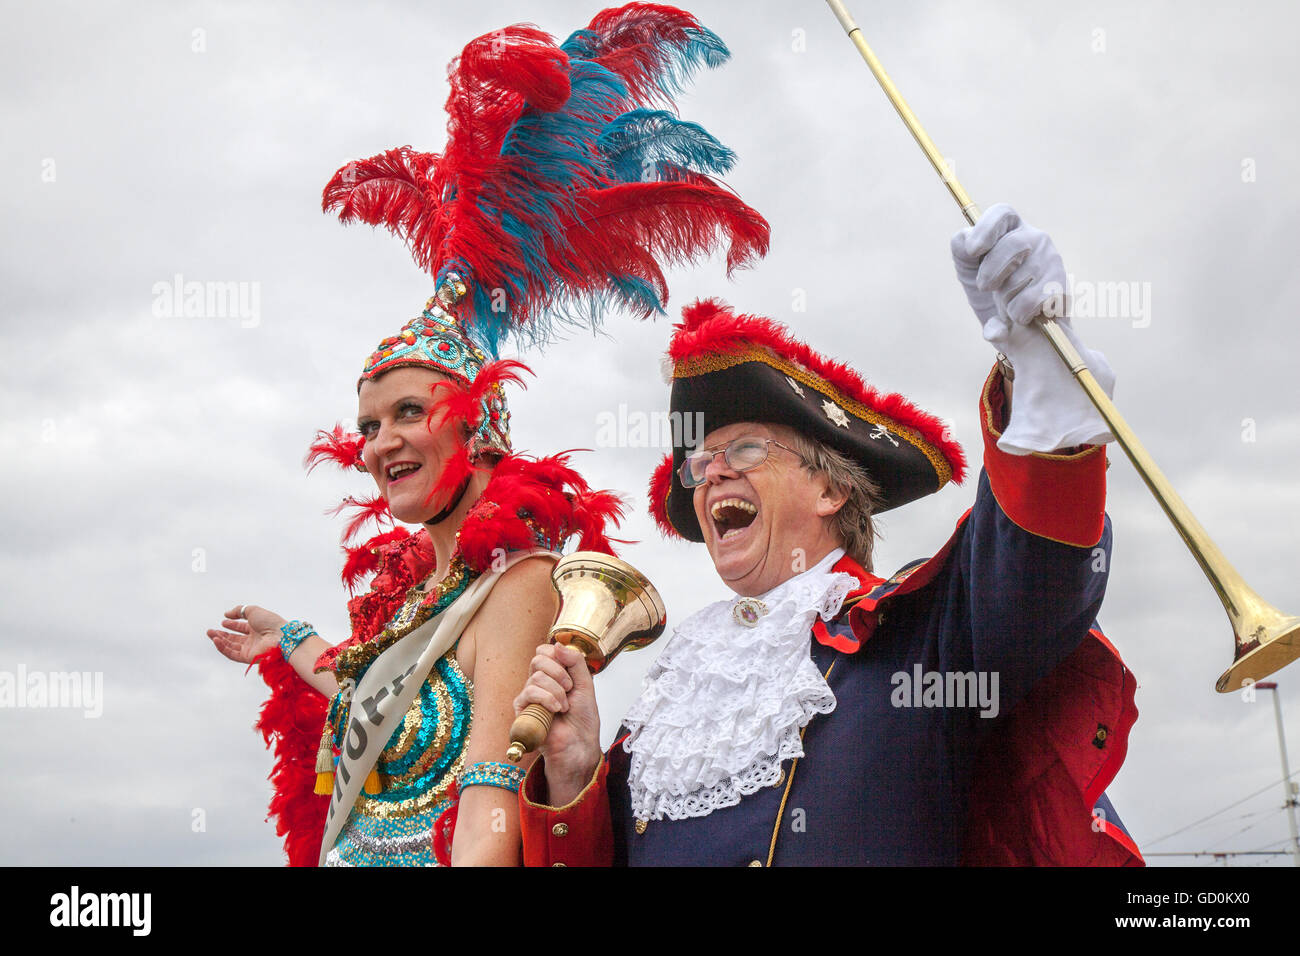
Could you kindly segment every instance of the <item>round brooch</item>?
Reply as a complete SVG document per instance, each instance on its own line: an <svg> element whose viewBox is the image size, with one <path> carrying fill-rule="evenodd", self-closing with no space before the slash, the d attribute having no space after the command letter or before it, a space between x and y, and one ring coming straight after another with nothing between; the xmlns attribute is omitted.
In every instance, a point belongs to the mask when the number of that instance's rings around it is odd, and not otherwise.
<svg viewBox="0 0 1300 956"><path fill-rule="evenodd" d="M768 609L764 603L756 598L743 598L733 606L732 613L733 618L740 624L747 627L756 627L761 617L767 613Z"/></svg>

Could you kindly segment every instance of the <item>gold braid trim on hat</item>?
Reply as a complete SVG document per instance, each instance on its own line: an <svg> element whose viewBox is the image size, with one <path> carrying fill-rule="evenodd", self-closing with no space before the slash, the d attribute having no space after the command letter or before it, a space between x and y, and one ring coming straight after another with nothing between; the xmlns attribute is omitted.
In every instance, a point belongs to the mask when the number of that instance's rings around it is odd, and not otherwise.
<svg viewBox="0 0 1300 956"><path fill-rule="evenodd" d="M814 373L759 346L749 345L736 351L723 354L712 353L687 357L674 365L673 378L687 378L727 369L748 362L760 362L778 370L831 398L857 417L874 425L886 427L912 445L928 459L936 471L940 488L952 478L951 465L939 450L911 428L900 424L882 413L843 395L827 381Z"/></svg>

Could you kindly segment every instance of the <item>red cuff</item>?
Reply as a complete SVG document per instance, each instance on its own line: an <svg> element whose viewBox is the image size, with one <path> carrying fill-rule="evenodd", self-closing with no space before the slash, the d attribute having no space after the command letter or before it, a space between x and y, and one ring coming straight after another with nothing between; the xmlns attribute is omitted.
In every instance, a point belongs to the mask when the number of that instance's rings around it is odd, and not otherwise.
<svg viewBox="0 0 1300 956"><path fill-rule="evenodd" d="M536 760L530 769L519 792L519 802L525 866L573 866L610 867L613 859L613 834L606 783L609 764L603 756L592 779L574 800L564 807L556 808L546 804L546 784L542 757Z"/></svg>
<svg viewBox="0 0 1300 956"><path fill-rule="evenodd" d="M1099 541L1104 529L1106 455L1104 446L1084 446L1075 453L1032 453L1024 456L1008 454L997 447L1004 422L1005 397L1000 370L995 366L982 389L980 414L985 446L984 465L994 496L1002 510L1016 525L1035 535L1078 547L1091 547Z"/></svg>

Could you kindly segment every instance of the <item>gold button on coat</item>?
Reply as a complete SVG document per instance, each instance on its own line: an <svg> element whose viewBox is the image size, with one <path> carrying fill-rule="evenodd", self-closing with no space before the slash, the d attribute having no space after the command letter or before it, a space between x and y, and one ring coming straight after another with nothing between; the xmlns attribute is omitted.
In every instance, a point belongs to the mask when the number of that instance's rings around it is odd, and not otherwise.
<svg viewBox="0 0 1300 956"><path fill-rule="evenodd" d="M553 835L557 837L562 837L566 836L569 830L567 824L561 822L555 824L552 828Z"/></svg>
<svg viewBox="0 0 1300 956"><path fill-rule="evenodd" d="M640 819L637 819L635 825L635 832L639 835L645 833L648 827L648 821Z"/></svg>

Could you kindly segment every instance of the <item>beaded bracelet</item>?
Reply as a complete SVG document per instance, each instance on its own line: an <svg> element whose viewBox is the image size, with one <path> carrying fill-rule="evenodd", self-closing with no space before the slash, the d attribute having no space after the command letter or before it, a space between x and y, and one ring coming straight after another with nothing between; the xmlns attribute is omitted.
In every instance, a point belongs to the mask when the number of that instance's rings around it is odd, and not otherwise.
<svg viewBox="0 0 1300 956"><path fill-rule="evenodd" d="M295 649L306 639L317 634L311 624L303 621L292 621L280 626L282 636L278 644L283 657L286 662Z"/></svg>
<svg viewBox="0 0 1300 956"><path fill-rule="evenodd" d="M458 778L458 785L462 791L469 786L482 785L498 787L517 794L525 775L525 771L517 766L500 762L482 761L472 765L461 773Z"/></svg>

